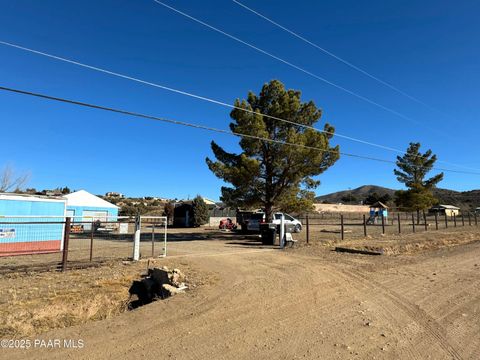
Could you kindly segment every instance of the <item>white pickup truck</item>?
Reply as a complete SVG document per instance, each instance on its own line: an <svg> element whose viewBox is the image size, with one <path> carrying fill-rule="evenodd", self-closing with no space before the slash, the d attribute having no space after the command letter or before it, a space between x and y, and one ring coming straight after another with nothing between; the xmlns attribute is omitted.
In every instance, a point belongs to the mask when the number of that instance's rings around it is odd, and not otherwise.
<svg viewBox="0 0 480 360"><path fill-rule="evenodd" d="M280 225L281 221L281 216L284 215L284 220L285 224L292 224L296 233L300 232L302 229L302 223L290 215L285 213L285 214L278 212L273 215L272 223ZM254 213L250 218L247 223L247 230L256 232L260 231L260 223L265 222L265 213Z"/></svg>

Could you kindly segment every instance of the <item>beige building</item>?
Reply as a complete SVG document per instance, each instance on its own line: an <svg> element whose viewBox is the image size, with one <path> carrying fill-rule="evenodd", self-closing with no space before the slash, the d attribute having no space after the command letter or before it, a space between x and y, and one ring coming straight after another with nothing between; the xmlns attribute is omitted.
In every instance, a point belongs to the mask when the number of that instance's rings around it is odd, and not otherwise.
<svg viewBox="0 0 480 360"><path fill-rule="evenodd" d="M460 208L457 207L452 205L436 205L430 209L430 212L433 213L445 214L448 216L455 216L459 215L460 211Z"/></svg>

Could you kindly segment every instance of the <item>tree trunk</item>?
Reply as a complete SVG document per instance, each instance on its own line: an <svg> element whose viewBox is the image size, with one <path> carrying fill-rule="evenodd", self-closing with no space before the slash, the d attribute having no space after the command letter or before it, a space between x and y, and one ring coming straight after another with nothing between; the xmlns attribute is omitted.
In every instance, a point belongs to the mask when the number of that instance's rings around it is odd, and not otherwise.
<svg viewBox="0 0 480 360"><path fill-rule="evenodd" d="M273 219L273 204L270 202L269 202L265 204L265 214L266 218L265 219L267 223L270 223Z"/></svg>

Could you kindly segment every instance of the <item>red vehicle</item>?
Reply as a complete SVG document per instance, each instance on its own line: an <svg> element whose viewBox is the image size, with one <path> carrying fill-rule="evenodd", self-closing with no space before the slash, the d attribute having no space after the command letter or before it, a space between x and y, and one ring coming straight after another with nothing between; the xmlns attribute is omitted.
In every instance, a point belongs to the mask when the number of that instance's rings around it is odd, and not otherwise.
<svg viewBox="0 0 480 360"><path fill-rule="evenodd" d="M238 227L237 226L230 218L228 218L220 220L219 229L223 229L234 230Z"/></svg>

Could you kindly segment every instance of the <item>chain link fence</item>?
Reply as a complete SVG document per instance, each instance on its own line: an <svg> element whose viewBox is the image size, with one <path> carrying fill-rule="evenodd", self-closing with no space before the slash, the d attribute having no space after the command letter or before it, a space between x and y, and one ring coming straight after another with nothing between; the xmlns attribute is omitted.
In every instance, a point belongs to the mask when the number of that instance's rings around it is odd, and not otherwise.
<svg viewBox="0 0 480 360"><path fill-rule="evenodd" d="M44 269L65 269L69 267L81 267L104 263L109 260L122 259L127 260L132 258L136 238L138 245L138 253L140 257L151 257L166 256L167 234L167 217L131 217L125 216L105 217L100 220L86 217L20 216L1 216L0 221L0 271L6 272L17 270L33 271Z"/></svg>

